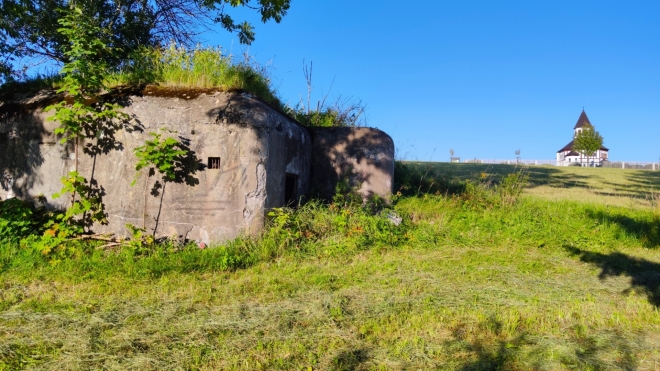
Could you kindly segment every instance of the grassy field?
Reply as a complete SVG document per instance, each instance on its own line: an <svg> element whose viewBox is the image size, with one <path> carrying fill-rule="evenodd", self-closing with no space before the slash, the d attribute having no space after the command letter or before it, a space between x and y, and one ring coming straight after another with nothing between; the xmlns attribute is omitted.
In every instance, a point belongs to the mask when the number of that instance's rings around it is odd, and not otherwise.
<svg viewBox="0 0 660 371"><path fill-rule="evenodd" d="M529 166L530 184L524 193L550 200L571 200L629 207L647 208L656 206L660 198L660 171L654 171L610 168L596 168L541 166ZM479 180L484 174L494 181L499 181L503 176L516 170L516 165L495 165L487 164L406 162L416 167L421 175L427 174L427 177L445 176L450 178L464 180L468 179Z"/></svg>
<svg viewBox="0 0 660 371"><path fill-rule="evenodd" d="M163 247L145 255L129 251L76 253L64 259L52 259L11 241L0 243L0 370L120 370L530 370L659 370L660 366L660 211L644 197L657 173L630 172L616 169L530 168L530 184L523 196L510 202L487 184L500 182L514 167L434 164L432 177L425 163L410 171L452 186L437 195L401 196L391 210L375 215L356 206L310 204L297 211L283 214L263 236L204 250L192 246L175 252ZM398 228L386 220L389 211L404 217ZM466 179L474 179L481 188L460 188ZM573 189L582 193L561 193ZM614 190L616 195L599 194Z"/></svg>

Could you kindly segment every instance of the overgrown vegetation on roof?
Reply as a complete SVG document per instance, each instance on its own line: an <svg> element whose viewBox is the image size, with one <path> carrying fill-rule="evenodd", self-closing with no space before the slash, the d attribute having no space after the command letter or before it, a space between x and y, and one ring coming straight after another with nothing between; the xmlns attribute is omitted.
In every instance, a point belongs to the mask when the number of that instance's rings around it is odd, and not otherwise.
<svg viewBox="0 0 660 371"><path fill-rule="evenodd" d="M285 105L272 85L269 67L258 64L247 54L240 60L219 48L211 47L199 47L190 49L172 44L167 48L141 48L116 69L107 72L103 85L109 88L139 87L145 92L177 96L177 92L240 91L254 95L271 106L287 114L305 126L316 127L353 127L366 125L365 106L360 100L340 97L329 105L320 102L313 108L300 102L294 107ZM11 99L17 94L30 94L46 89L59 89L62 85L62 76L57 74L28 77L19 81L11 81L0 86L0 99Z"/></svg>
<svg viewBox="0 0 660 371"><path fill-rule="evenodd" d="M309 109L300 104L292 108L287 106L286 112L304 126L313 127L353 127L366 126L365 107L361 101L356 101L351 99L343 100L340 97L332 106L322 107L319 106L315 109Z"/></svg>
<svg viewBox="0 0 660 371"><path fill-rule="evenodd" d="M141 48L116 69L107 71L104 86L111 88L123 86L138 86L155 85L172 88L191 89L208 89L213 88L223 91L245 91L258 97L275 108L282 108L282 104L273 88L267 68L259 65L248 57L241 61L236 61L234 57L226 53L221 48L201 47L190 49L172 44L169 48ZM61 87L62 79L58 74L48 76L38 76L20 81L9 82L0 88L3 96L49 88L54 89Z"/></svg>

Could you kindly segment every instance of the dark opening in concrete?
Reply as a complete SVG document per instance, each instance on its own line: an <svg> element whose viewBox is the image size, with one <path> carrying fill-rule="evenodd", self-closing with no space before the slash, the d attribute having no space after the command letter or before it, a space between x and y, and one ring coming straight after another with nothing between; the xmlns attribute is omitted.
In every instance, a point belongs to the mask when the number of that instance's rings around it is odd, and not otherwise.
<svg viewBox="0 0 660 371"><path fill-rule="evenodd" d="M298 180L298 176L294 174L286 173L285 188L285 205L289 206L293 206L297 205L297 194Z"/></svg>
<svg viewBox="0 0 660 371"><path fill-rule="evenodd" d="M220 157L209 157L208 160L208 169L220 169Z"/></svg>

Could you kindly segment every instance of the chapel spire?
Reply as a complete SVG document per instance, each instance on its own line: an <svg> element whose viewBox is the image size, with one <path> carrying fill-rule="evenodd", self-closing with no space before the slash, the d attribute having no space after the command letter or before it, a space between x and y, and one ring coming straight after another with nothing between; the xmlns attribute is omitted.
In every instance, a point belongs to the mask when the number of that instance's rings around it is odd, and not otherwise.
<svg viewBox="0 0 660 371"><path fill-rule="evenodd" d="M587 116L585 111L583 109L581 114L574 128L574 130L579 128L586 127L591 127L593 126L590 122Z"/></svg>

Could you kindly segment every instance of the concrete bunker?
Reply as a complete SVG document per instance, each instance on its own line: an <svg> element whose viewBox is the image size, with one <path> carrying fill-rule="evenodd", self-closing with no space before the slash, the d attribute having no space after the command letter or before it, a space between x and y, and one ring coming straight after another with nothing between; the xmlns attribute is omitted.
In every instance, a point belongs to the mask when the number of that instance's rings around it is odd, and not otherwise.
<svg viewBox="0 0 660 371"><path fill-rule="evenodd" d="M393 171L393 145L390 137L378 130L366 128L344 128L308 129L255 97L239 92L213 92L166 94L146 90L124 94L121 98L122 110L131 116L131 124L116 134L122 148L94 159L76 151L73 144L61 145L53 131L59 124L48 119L53 113L43 111L44 106L62 99L53 93L43 92L33 96L0 103L0 199L15 197L46 203L48 207L65 208L70 199L65 198L54 199L50 196L61 189L60 179L69 171L76 169L86 177L94 171L94 177L103 188L108 225L94 225L93 232L129 235L125 225L129 223L160 236L175 236L207 243L235 238L241 234L255 234L261 230L268 210L276 207L293 206L305 202L312 188L326 190L317 194L327 198L341 174L335 169L356 168L364 195L376 194L386 197L391 191ZM150 138L149 132L161 132L184 140L199 160L194 185L167 183L161 198L152 196L146 171L138 174L135 186L130 186L136 176L134 149ZM368 139L380 138L381 146L374 146Z"/></svg>
<svg viewBox="0 0 660 371"><path fill-rule="evenodd" d="M334 196L335 187L342 177L346 177L351 185L364 197L378 196L387 198L392 191L394 167L394 143L390 136L378 129L361 127L354 128L348 127L319 127L308 128L312 138L312 192L314 196L329 200Z"/></svg>

